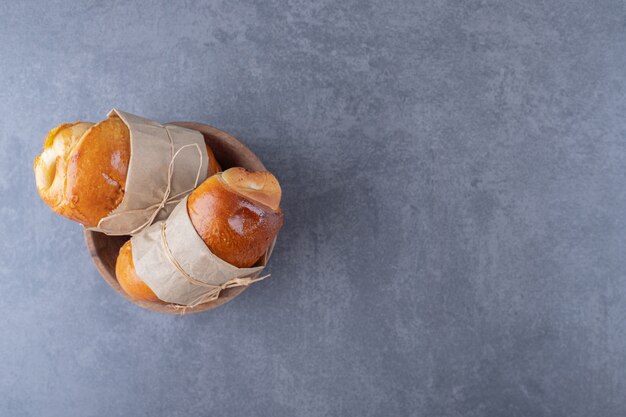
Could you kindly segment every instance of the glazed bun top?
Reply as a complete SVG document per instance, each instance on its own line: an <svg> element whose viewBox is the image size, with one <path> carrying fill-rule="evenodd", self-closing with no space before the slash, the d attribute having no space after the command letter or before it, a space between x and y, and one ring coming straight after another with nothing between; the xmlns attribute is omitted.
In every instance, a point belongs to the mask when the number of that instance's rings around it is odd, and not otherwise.
<svg viewBox="0 0 626 417"><path fill-rule="evenodd" d="M44 150L35 160L34 167L38 191L43 200L57 213L88 226L96 226L100 220L118 206L123 197L130 155L130 134L126 125L117 117L111 117L97 124L79 122L72 124L63 124L50 131L44 145Z"/></svg>
<svg viewBox="0 0 626 417"><path fill-rule="evenodd" d="M277 179L270 172L249 172L242 168L232 168L222 173L219 173L209 178L190 194L187 204L188 214L195 229L211 251L223 260L238 267L249 267L254 265L267 250L276 236L283 223L283 216L280 208L281 190Z"/></svg>

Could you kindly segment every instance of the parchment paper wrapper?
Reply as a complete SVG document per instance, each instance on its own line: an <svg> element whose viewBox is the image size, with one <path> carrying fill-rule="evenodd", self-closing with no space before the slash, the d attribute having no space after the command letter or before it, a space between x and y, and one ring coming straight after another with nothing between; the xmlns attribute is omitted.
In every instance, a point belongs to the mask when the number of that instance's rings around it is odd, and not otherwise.
<svg viewBox="0 0 626 417"><path fill-rule="evenodd" d="M191 307L218 298L220 292L227 288L247 285L264 278L256 278L265 266L274 244L272 244L257 266L249 268L238 268L222 260L210 251L193 226L187 212L187 197L177 205L168 219L154 224L132 238L132 255L136 273L162 301Z"/></svg>
<svg viewBox="0 0 626 417"><path fill-rule="evenodd" d="M112 109L108 116L117 114L130 130L131 155L128 169L124 196L119 206L99 222L98 226L88 229L111 235L135 235L155 221L166 219L175 206L199 184L206 179L209 161L203 136L200 132L173 125L162 125L154 121L115 109Z"/></svg>

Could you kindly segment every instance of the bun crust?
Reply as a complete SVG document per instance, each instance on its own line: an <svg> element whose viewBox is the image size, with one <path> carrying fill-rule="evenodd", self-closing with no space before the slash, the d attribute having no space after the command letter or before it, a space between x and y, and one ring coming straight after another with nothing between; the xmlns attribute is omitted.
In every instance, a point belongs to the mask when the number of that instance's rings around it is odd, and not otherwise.
<svg viewBox="0 0 626 417"><path fill-rule="evenodd" d="M269 247L283 223L282 211L278 207L281 191L277 181L273 175L267 172L249 172L241 168L232 168L221 174L213 175L189 195L187 206L189 217L197 232L211 251L223 260L238 267L249 267L254 265Z"/></svg>
<svg viewBox="0 0 626 417"><path fill-rule="evenodd" d="M124 197L127 172L130 159L130 133L128 127L117 117L112 117L95 125L85 133L75 149L71 153L68 163L66 177L65 198L72 210L73 219L89 227L96 226L101 219L105 217L119 205Z"/></svg>
<svg viewBox="0 0 626 417"><path fill-rule="evenodd" d="M97 124L79 122L72 124L63 124L51 130L46 139L43 152L35 159L34 166L38 192L42 198L56 213L89 227L94 226L120 203L123 197L127 170L130 158L130 134L126 125L117 117L111 117Z"/></svg>
<svg viewBox="0 0 626 417"><path fill-rule="evenodd" d="M128 295L137 300L154 301L160 301L154 292L137 276L134 266L132 255L132 247L130 239L121 247L116 264L116 275L118 282L122 288Z"/></svg>

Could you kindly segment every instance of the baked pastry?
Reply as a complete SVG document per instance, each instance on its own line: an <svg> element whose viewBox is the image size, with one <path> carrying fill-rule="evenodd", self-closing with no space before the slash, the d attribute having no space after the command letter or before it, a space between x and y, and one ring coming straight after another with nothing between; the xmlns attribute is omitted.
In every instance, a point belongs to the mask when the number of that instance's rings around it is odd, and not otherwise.
<svg viewBox="0 0 626 417"><path fill-rule="evenodd" d="M121 203L124 196L127 174L131 153L129 128L116 114L99 123L78 122L70 124L62 124L50 131L45 139L43 152L35 158L34 167L37 189L42 199L55 212L65 217L78 222L87 227L94 227ZM210 148L206 146L209 158L208 177L218 172L220 168Z"/></svg>
<svg viewBox="0 0 626 417"><path fill-rule="evenodd" d="M275 177L270 172L249 172L242 168L232 168L207 179L190 194L187 201L187 212L194 228L212 253L230 264L240 268L251 267L264 255L272 243L283 223L282 211L279 206L281 197L281 188ZM116 266L116 274L119 284L130 297L136 300L157 301L158 298L136 273L132 258L132 241L128 241L121 247Z"/></svg>

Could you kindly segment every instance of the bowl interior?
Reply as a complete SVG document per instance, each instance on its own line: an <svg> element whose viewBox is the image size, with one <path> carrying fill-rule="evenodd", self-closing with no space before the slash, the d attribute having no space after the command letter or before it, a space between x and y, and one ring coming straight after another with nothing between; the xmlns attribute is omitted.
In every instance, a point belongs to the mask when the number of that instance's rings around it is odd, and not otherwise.
<svg viewBox="0 0 626 417"><path fill-rule="evenodd" d="M117 292L133 303L149 310L169 314L185 314L201 312L215 308L231 300L244 291L247 287L238 287L227 289L221 292L219 299L190 308L183 308L162 302L134 301L121 288L115 276L115 266L120 247L130 238L126 236L108 236L98 232L86 231L84 233L87 246L95 266L107 283ZM196 130L202 133L206 142L212 150L223 169L234 167L241 167L254 171L264 171L265 167L257 157L244 145L232 136L225 132L208 125L192 122L172 122L172 124Z"/></svg>

